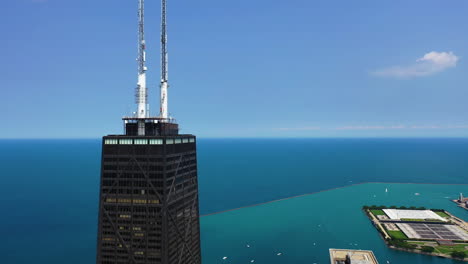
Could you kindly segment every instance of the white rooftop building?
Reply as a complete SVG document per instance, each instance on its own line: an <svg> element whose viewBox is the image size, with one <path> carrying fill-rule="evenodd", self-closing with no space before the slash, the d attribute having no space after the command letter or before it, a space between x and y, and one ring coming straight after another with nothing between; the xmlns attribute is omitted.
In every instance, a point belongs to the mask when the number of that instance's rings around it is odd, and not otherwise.
<svg viewBox="0 0 468 264"><path fill-rule="evenodd" d="M395 220L404 219L433 219L442 221L446 222L447 220L430 210L414 210L394 209L383 209L383 210L387 216L391 219Z"/></svg>

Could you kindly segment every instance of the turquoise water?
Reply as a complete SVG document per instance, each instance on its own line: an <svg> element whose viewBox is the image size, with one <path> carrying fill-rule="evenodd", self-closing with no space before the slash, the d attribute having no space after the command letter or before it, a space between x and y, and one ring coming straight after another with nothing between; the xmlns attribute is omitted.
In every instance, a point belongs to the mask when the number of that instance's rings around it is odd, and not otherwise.
<svg viewBox="0 0 468 264"><path fill-rule="evenodd" d="M409 263L413 264L422 263L463 263L463 262L422 255L408 253L388 249L376 230L361 209L362 205L385 205L424 206L432 208L443 208L468 221L468 211L458 207L448 198L456 198L456 194L461 191L468 193L468 185L434 185L412 184L386 184L373 183L352 186L271 203L203 217L201 224L202 228L203 264L228 263L249 263L253 259L257 263L279 264L284 263L307 264L317 263L329 264L328 248L368 249L373 250L380 263ZM221 260L225 256L229 257L225 260ZM278 252L283 254L277 257ZM385 193L387 187L389 192Z"/></svg>
<svg viewBox="0 0 468 264"><path fill-rule="evenodd" d="M468 139L200 139L198 143L200 202L201 213L205 214L307 193L369 181L468 184ZM0 140L0 200L2 207L0 222L0 252L2 256L0 263L71 263L94 263L95 254L100 157L100 140ZM219 259L215 255L221 252L209 242L222 237L211 230L218 224L207 225L211 216L202 220L203 253L206 263ZM301 232L292 225L283 222L281 232L292 234ZM261 229L264 223L252 217L250 226ZM321 214L316 214L309 221L323 220ZM272 249L272 245L257 245L257 249ZM328 200L319 199L321 204L333 206ZM360 215L349 215L350 221L356 221ZM315 252L324 258L329 252L325 251ZM231 239L219 240L219 247ZM347 199L339 203L347 204L352 199ZM280 218L270 218L272 224ZM295 207L290 210L305 210ZM221 216L229 217L230 213Z"/></svg>

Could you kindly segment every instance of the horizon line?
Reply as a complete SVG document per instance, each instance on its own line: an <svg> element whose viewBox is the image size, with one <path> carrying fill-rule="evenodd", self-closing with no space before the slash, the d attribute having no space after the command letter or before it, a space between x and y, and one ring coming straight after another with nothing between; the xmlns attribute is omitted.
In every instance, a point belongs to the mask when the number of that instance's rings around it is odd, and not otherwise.
<svg viewBox="0 0 468 264"><path fill-rule="evenodd" d="M466 136L312 136L308 137L306 136L302 137L286 136L270 136L264 137L260 136L256 137L255 136L243 137L223 137L211 136L207 137L201 136L197 136L197 139L468 139L468 135ZM0 137L0 140L97 140L101 140L102 136L98 137L36 137L38 138L30 137L17 137L19 138L11 137L6 137L4 138Z"/></svg>

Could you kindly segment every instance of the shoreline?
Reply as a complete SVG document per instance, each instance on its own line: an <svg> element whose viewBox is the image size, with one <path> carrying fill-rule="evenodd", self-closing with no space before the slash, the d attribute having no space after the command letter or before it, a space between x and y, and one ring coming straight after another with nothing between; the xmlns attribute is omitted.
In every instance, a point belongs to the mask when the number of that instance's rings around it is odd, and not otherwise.
<svg viewBox="0 0 468 264"><path fill-rule="evenodd" d="M466 262L468 259L468 258L462 259L452 257L451 255L439 253L434 253L424 252L421 250L412 250L398 247L390 245L385 241L386 246L391 249L396 250L407 252L415 254L419 254L437 257L451 259Z"/></svg>
<svg viewBox="0 0 468 264"><path fill-rule="evenodd" d="M458 200L450 200L453 202L456 204L457 204L457 206L466 210L468 210L468 206L467 206L463 203L458 202Z"/></svg>
<svg viewBox="0 0 468 264"><path fill-rule="evenodd" d="M396 238L391 237L387 232L387 231L381 224L380 220L375 217L374 213L372 213L370 209L363 209L362 210L377 231L380 237L388 248L395 250L403 251L415 254L420 254L438 257L456 260L460 261L464 261L468 260L468 256L463 259L453 257L451 254L439 252L426 252L419 248L409 248L401 247L397 245L391 243L392 239L394 241ZM438 243L438 240L426 239L413 239L409 238L403 239L397 239L399 240L406 241L406 243L409 243L417 241L428 241ZM453 218L463 221L452 214L444 209L444 212ZM433 209L427 209L430 210L435 210ZM465 229L460 226L460 228ZM455 241L452 242L455 243Z"/></svg>
<svg viewBox="0 0 468 264"><path fill-rule="evenodd" d="M271 203L273 203L300 197L307 196L320 193L325 192L341 189L355 186L367 184L397 184L420 185L453 185L468 186L468 184L441 183L415 183L389 182L364 182L360 183L356 183L348 185L332 188L314 192L297 195L289 197L282 198L269 201L250 205L225 210L201 215L199 216L202 217L209 216L218 214L225 213L242 209L259 206Z"/></svg>

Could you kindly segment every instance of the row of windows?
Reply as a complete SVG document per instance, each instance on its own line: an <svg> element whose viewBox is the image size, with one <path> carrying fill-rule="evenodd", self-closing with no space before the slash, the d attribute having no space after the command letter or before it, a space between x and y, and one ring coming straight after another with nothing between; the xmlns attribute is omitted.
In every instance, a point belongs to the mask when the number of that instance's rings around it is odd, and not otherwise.
<svg viewBox="0 0 468 264"><path fill-rule="evenodd" d="M160 145L164 144L163 139L105 139L104 144L113 145L119 144L122 145L149 145L147 144L154 145ZM184 138L166 139L166 144L174 144L189 143L193 143L195 142L195 138L191 137L193 138Z"/></svg>
<svg viewBox="0 0 468 264"><path fill-rule="evenodd" d="M159 200L155 200L137 199L123 199L107 198L106 201L108 203L131 203L133 202L135 204L148 204L146 203L155 204L159 204Z"/></svg>
<svg viewBox="0 0 468 264"><path fill-rule="evenodd" d="M105 142L105 144L118 144L118 140L116 139L106 139Z"/></svg>

